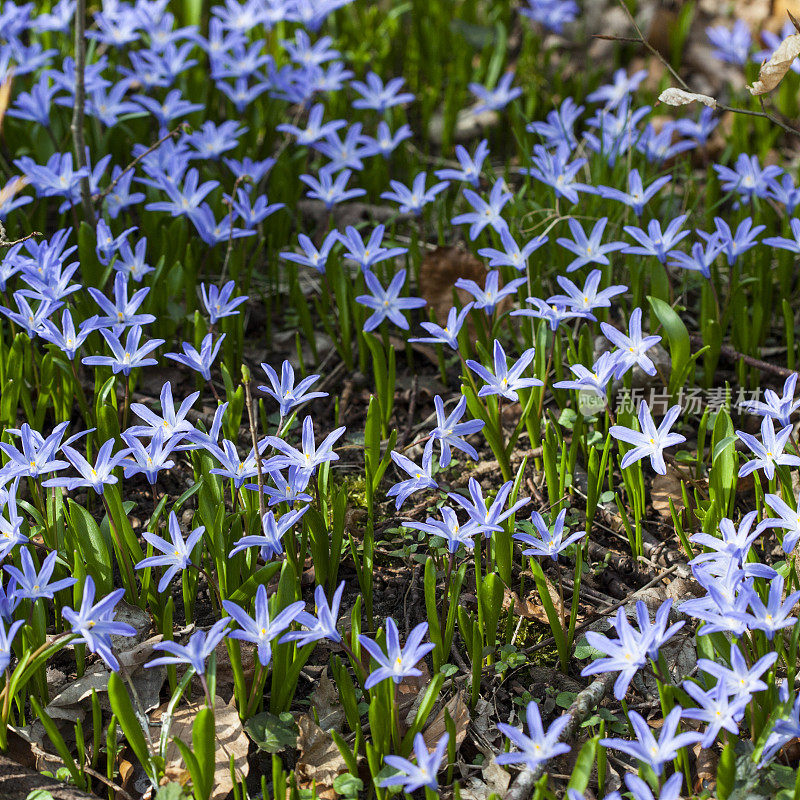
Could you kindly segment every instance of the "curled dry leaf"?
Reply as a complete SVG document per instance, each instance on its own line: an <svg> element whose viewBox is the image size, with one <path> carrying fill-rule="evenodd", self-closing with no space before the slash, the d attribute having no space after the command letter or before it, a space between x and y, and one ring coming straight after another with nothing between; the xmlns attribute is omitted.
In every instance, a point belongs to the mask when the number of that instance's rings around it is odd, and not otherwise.
<svg viewBox="0 0 800 800"><path fill-rule="evenodd" d="M317 797L332 800L337 796L333 790L333 783L337 776L347 771L347 765L329 733L322 730L308 714L302 714L297 721L299 732L297 746L300 752L296 768L298 781L302 788L311 788L312 782L316 784Z"/></svg>
<svg viewBox="0 0 800 800"><path fill-rule="evenodd" d="M659 101L668 105L675 106L680 106L689 104L695 102L699 102L713 109L718 105L716 99L708 95L688 92L681 89L672 87L663 91L659 96Z"/></svg>
<svg viewBox="0 0 800 800"><path fill-rule="evenodd" d="M345 719L344 709L339 700L339 695L335 684L328 676L326 667L321 673L317 685L312 693L310 700L312 705L316 709L321 729L325 731L335 730L341 732Z"/></svg>
<svg viewBox="0 0 800 800"><path fill-rule="evenodd" d="M765 94L775 89L789 70L794 60L800 53L800 34L795 33L785 38L768 60L762 63L759 74L759 79L751 86L747 87L751 94L756 96Z"/></svg>
<svg viewBox="0 0 800 800"><path fill-rule="evenodd" d="M452 719L455 727L455 735L456 749L460 747L466 735L470 720L469 709L465 701L463 692L460 691L450 699L423 732L423 738L428 749L432 751L446 731L445 716L445 709Z"/></svg>
<svg viewBox="0 0 800 800"><path fill-rule="evenodd" d="M248 755L249 741L235 705L226 703L219 695L215 699L214 717L215 725L215 765L214 782L210 800L224 800L233 788L230 766L230 756L234 756L234 769L238 779L247 778L249 770ZM192 739L192 728L196 717L203 704L194 703L181 707L173 714L170 730L170 740L166 752L166 776L181 783L186 777L182 757L174 739L180 739L191 747ZM165 703L155 712L154 717L158 720L167 708ZM152 734L156 740L160 732L160 727L155 727Z"/></svg>

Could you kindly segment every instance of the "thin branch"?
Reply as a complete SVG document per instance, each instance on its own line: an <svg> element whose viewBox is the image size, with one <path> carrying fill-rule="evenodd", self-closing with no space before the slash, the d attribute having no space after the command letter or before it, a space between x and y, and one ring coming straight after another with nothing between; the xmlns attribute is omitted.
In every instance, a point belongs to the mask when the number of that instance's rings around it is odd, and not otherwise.
<svg viewBox="0 0 800 800"><path fill-rule="evenodd" d="M0 221L0 247L10 247L28 240L36 236L42 236L42 232L34 231L24 236L24 237L13 240L8 240L5 228Z"/></svg>
<svg viewBox="0 0 800 800"><path fill-rule="evenodd" d="M102 201L107 195L111 193L126 173L135 168L139 162L156 149L164 142L168 139L177 135L189 129L188 123L184 121L159 139L129 163L111 183L106 189L92 196L93 202Z"/></svg>
<svg viewBox="0 0 800 800"><path fill-rule="evenodd" d="M624 0L619 0L619 4L629 19L637 34L637 38L597 34L592 38L633 43L641 43L657 58L684 91L691 92L689 86L658 49L651 44L646 38ZM762 101L762 111L757 111L724 105L718 103L716 107L719 111L735 113L766 119L779 127L785 132L800 138L800 130L796 129L765 109Z"/></svg>
<svg viewBox="0 0 800 800"><path fill-rule="evenodd" d="M85 30L86 24L86 0L77 0L77 6L75 14L75 89L71 127L74 149L78 168L88 168L84 128L85 114L85 82L86 48ZM91 189L88 175L84 175L80 182L82 203L85 217L94 227L95 215L91 200Z"/></svg>
<svg viewBox="0 0 800 800"><path fill-rule="evenodd" d="M569 721L558 740L565 741L574 737L582 724L595 710L616 679L616 673L608 673L595 680L586 688L579 693L565 714L569 717ZM518 775L509 788L505 795L505 800L528 800L533 795L535 785L543 773L544 762L532 770L527 767Z"/></svg>

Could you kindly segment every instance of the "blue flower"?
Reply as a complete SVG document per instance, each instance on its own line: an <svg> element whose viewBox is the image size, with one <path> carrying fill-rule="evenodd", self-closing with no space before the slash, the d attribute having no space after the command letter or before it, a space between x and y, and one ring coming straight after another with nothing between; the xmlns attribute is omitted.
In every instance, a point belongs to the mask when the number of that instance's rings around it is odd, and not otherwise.
<svg viewBox="0 0 800 800"><path fill-rule="evenodd" d="M659 777L663 772L664 764L676 759L681 749L700 740L702 735L693 731L677 733L677 727L684 710L679 706L674 706L665 718L657 741L643 717L635 711L630 711L628 717L636 737L635 741L606 738L600 740L600 744L623 752L649 766Z"/></svg>
<svg viewBox="0 0 800 800"><path fill-rule="evenodd" d="M132 403L130 407L132 412L147 424L140 426L134 426L127 429L126 433L130 436L155 436L158 431L163 435L165 441L169 441L173 437L179 438L195 429L186 417L199 396L199 392L192 393L182 401L176 413L174 404L171 383L167 380L162 387L160 398L162 413L160 417L141 403Z"/></svg>
<svg viewBox="0 0 800 800"><path fill-rule="evenodd" d="M529 735L525 735L522 731L504 723L498 723L497 727L521 752L505 752L495 756L495 762L501 765L523 763L529 769L534 770L541 764L561 754L568 753L571 749L569 745L558 741L569 722L569 714L563 714L551 723L546 732L543 727L537 701L529 701L526 710L526 718Z"/></svg>
<svg viewBox="0 0 800 800"><path fill-rule="evenodd" d="M350 81L350 86L361 96L352 102L353 108L362 109L372 109L382 114L389 108L412 101L415 97L412 93L400 91L405 82L405 78L392 78L385 85L379 76L375 73L370 71L366 76L366 82L356 81Z"/></svg>
<svg viewBox="0 0 800 800"><path fill-rule="evenodd" d="M602 274L600 270L595 269L589 273L582 288L577 286L574 282L563 276L556 276L556 280L567 295L553 295L546 301L550 304L563 304L578 310L590 312L597 308L607 308L611 306L611 298L626 291L627 287L623 285L612 285L603 290L598 291L599 284Z"/></svg>
<svg viewBox="0 0 800 800"><path fill-rule="evenodd" d="M577 106L571 97L566 97L562 103L559 109L549 111L544 122L536 121L528 124L525 129L529 132L535 133L544 138L546 148L556 147L561 143L565 143L571 148L577 147L577 138L574 132L575 124L585 109L583 105Z"/></svg>
<svg viewBox="0 0 800 800"><path fill-rule="evenodd" d="M10 627L6 630L5 622L0 619L0 671L4 672L10 667L12 652L12 643L19 629L25 624L25 620L19 620L10 624Z"/></svg>
<svg viewBox="0 0 800 800"><path fill-rule="evenodd" d="M737 19L731 29L721 25L706 28L706 34L713 47L712 54L717 58L728 63L739 65L743 65L748 62L752 39L749 27L743 19Z"/></svg>
<svg viewBox="0 0 800 800"><path fill-rule="evenodd" d="M719 177L723 191L737 193L743 203L749 203L751 198L755 196L763 198L767 196L771 189L772 183L783 171L779 166L771 165L761 168L757 156L749 156L744 153L739 153L734 169L718 164L712 165Z"/></svg>
<svg viewBox="0 0 800 800"><path fill-rule="evenodd" d="M658 335L642 336L642 308L637 308L630 314L628 336L622 333L606 322L601 322L601 329L606 338L620 350L614 352L617 359L617 368L616 377L622 377L632 366L637 366L649 375L657 375L655 365L645 352L662 340Z"/></svg>
<svg viewBox="0 0 800 800"><path fill-rule="evenodd" d="M209 333L204 338L199 352L188 342L182 343L183 354L167 353L166 357L178 362L200 373L207 382L211 380L210 372L222 342L225 338L225 334L221 334L214 343L213 334Z"/></svg>
<svg viewBox="0 0 800 800"><path fill-rule="evenodd" d="M334 205L366 194L366 190L358 188L347 190L346 186L352 173L351 169L344 169L334 176L335 171L329 165L319 169L318 178L306 174L300 175L299 179L309 187L307 194L309 198L321 200L325 205L326 209L330 210Z"/></svg>
<svg viewBox="0 0 800 800"><path fill-rule="evenodd" d="M122 449L112 456L112 451L116 443L114 439L110 439L101 445L98 451L95 465L90 464L79 452L67 445L63 445L61 450L82 476L73 478L66 477L49 479L43 482L41 486L50 487L65 487L70 491L83 487L92 487L97 494L103 495L105 485L115 484L118 480L113 472L119 465L128 452L128 448Z"/></svg>
<svg viewBox="0 0 800 800"><path fill-rule="evenodd" d="M508 481L499 488L491 505L487 508L481 487L477 480L470 478L468 486L471 500L453 492L447 496L467 511L471 521L475 523L477 530L482 531L487 539L491 537L492 532L502 531L501 523L514 514L517 510L530 502L530 498L523 498L517 501L511 506L504 510L505 504L513 488L513 481Z"/></svg>
<svg viewBox="0 0 800 800"><path fill-rule="evenodd" d="M467 150L461 145L456 145L455 154L461 169L448 168L435 171L435 176L442 180L454 180L468 182L474 187L478 187L480 175L484 161L489 152L487 139L483 139L477 145L474 156L470 156Z"/></svg>
<svg viewBox="0 0 800 800"><path fill-rule="evenodd" d="M556 519L551 533L541 514L535 510L532 514L531 521L539 536L538 538L530 534L523 532L514 533L513 538L527 544L529 548L523 551L523 555L550 557L554 561L558 561L558 555L565 550L568 546L586 536L585 531L580 531L573 534L564 539L564 522L566 514L566 509L562 509Z"/></svg>
<svg viewBox="0 0 800 800"><path fill-rule="evenodd" d="M475 82L467 84L470 92L477 97L480 102L473 110L477 113L489 110L497 111L501 110L513 100L522 95L522 89L518 87L510 88L515 76L514 71L508 71L498 81L494 89L488 89L484 86Z"/></svg>
<svg viewBox="0 0 800 800"><path fill-rule="evenodd" d="M427 337L415 337L409 338L409 342L415 342L435 344L446 344L452 349L458 352L458 336L469 312L474 305L470 301L459 311L454 307L450 309L446 323L444 327L432 322L421 322L420 325L431 335Z"/></svg>
<svg viewBox="0 0 800 800"><path fill-rule="evenodd" d="M339 231L333 230L327 233L318 250L310 238L304 234L298 234L298 242L303 250L303 254L286 251L279 253L280 257L289 261L316 269L319 273L324 274L326 270L327 259L333 246L339 239Z"/></svg>
<svg viewBox="0 0 800 800"><path fill-rule="evenodd" d="M763 469L768 481L773 479L775 472L775 467L781 465L800 465L800 457L783 452L792 432L792 425L786 426L776 433L772 417L766 416L762 419L761 428L761 443L752 435L743 431L736 430L736 434L754 454L755 458L744 463L739 469L738 476L743 477L753 472L757 469Z"/></svg>
<svg viewBox="0 0 800 800"><path fill-rule="evenodd" d="M670 407L658 427L656 427L646 401L640 401L638 412L640 432L618 425L613 425L609 430L610 436L634 446L623 457L620 464L623 469L648 456L655 473L666 475L666 465L663 453L664 449L686 441L686 436L670 432L671 427L677 419L682 409L679 405Z"/></svg>
<svg viewBox="0 0 800 800"><path fill-rule="evenodd" d="M564 380L553 383L553 388L562 389L572 389L580 391L590 391L602 397L606 396L608 383L613 377L618 365L618 357L607 350L597 360L590 369L580 364L570 365L570 369L575 377L574 379Z"/></svg>
<svg viewBox="0 0 800 800"><path fill-rule="evenodd" d="M304 607L303 601L296 601L280 611L274 618L270 617L268 600L265 586L261 583L256 591L255 602L255 614L252 618L237 604L229 600L223 600L222 604L226 611L239 625L241 629L235 629L228 634L232 638L253 643L257 648L257 656L261 666L266 666L270 663L272 654L271 642L288 628Z"/></svg>
<svg viewBox="0 0 800 800"><path fill-rule="evenodd" d="M611 187L601 185L597 186L597 193L604 198L617 200L632 208L637 216L641 217L645 206L657 193L663 186L670 182L672 176L663 176L654 180L645 190L638 169L632 169L629 173L627 182L628 186L627 192Z"/></svg>
<svg viewBox="0 0 800 800"><path fill-rule="evenodd" d="M155 533L147 532L143 534L144 539L162 554L150 556L142 560L135 565L135 569L143 569L156 566L164 566L169 567L163 574L158 586L158 591L163 593L176 574L183 572L192 563L191 554L203 535L205 529L202 525L194 529L190 534L187 540L184 540L175 512L171 511L169 516L168 525L171 541L167 541Z"/></svg>
<svg viewBox="0 0 800 800"><path fill-rule="evenodd" d="M379 665L367 678L364 689L370 689L387 678L391 678L398 685L404 678L423 675L415 665L435 647L433 643L421 644L428 630L428 622L423 622L414 627L408 636L405 647L400 648L398 629L393 619L390 617L386 619L386 652L374 640L363 634L359 634L359 643Z"/></svg>
<svg viewBox="0 0 800 800"><path fill-rule="evenodd" d="M485 280L485 288L481 289L477 283L470 279L458 278L455 282L455 287L469 292L475 299L473 307L477 309L483 309L488 316L492 315L496 307L502 299L515 293L518 287L526 283L527 278L517 278L509 281L500 289L499 284L500 274L498 270L493 270L487 273Z"/></svg>
<svg viewBox="0 0 800 800"><path fill-rule="evenodd" d="M384 248L382 242L386 227L380 223L371 233L366 244L354 226L346 226L345 236L336 231L336 236L346 249L344 257L351 259L361 266L362 271L366 272L377 263L395 258L408 252L407 248L400 247Z"/></svg>
<svg viewBox="0 0 800 800"><path fill-rule="evenodd" d="M436 489L439 485L432 476L432 451L426 449L423 454L422 466L420 467L400 453L391 450L390 455L393 462L410 477L393 485L387 492L387 496L392 497L396 496L396 510L400 509L402 505L413 493L427 489Z"/></svg>
<svg viewBox="0 0 800 800"><path fill-rule="evenodd" d="M571 153L569 145L561 142L552 153L541 145L534 145L532 159L533 167L519 169L520 174L526 174L554 188L557 196L563 196L572 203L578 203L578 192L591 193L598 193L593 186L574 180L577 174L587 162L586 158L581 158L569 161Z"/></svg>
<svg viewBox="0 0 800 800"><path fill-rule="evenodd" d="M206 632L199 630L194 632L185 646L172 641L163 641L154 645L154 649L168 653L169 655L146 662L144 666L149 668L162 665L166 666L186 664L193 668L197 674L203 675L205 671L205 663L209 656L215 651L217 646L229 633L228 626L230 622L230 617L224 617L218 621Z"/></svg>
<svg viewBox="0 0 800 800"><path fill-rule="evenodd" d="M279 451L279 455L273 456L266 464L267 470L282 469L287 467L296 466L310 475L315 471L318 466L327 461L338 460L339 456L333 451L333 446L346 430L344 426L337 428L329 434L317 448L315 441L312 417L307 415L303 421L301 445L302 450L297 450L282 439L276 436L266 436L264 441Z"/></svg>
<svg viewBox="0 0 800 800"><path fill-rule="evenodd" d="M464 524L459 524L455 511L449 507L443 506L439 509L442 516L441 521L428 517L424 523L406 520L402 523L406 527L418 530L443 538L447 541L449 553L455 553L462 544L471 551L474 547L474 537L480 533L481 529L474 520L470 519Z"/></svg>
<svg viewBox="0 0 800 800"><path fill-rule="evenodd" d="M282 637L281 642L296 641L302 646L324 639L337 643L343 640L337 629L341 600L345 585L343 580L334 593L331 602L328 603L324 588L318 585L315 590L315 617L302 609L296 616L295 621L308 629L304 631L291 631Z"/></svg>
<svg viewBox="0 0 800 800"><path fill-rule="evenodd" d="M171 438L166 441L163 432L159 430L152 438L147 447L137 438L123 431L122 437L130 449L130 453L122 462L124 477L129 478L139 473L144 474L150 484L155 485L160 470L169 469L174 466L174 461L168 458L175 447L175 441Z"/></svg>
<svg viewBox="0 0 800 800"><path fill-rule="evenodd" d="M120 665L113 653L111 635L129 637L136 635L136 629L128 623L116 621L114 608L123 597L125 592L122 588L114 590L95 604L96 588L91 574L85 580L80 608L76 610L66 607L62 609L63 618L70 624L72 633L79 635L73 644L84 643L90 652L98 654L113 671L119 671Z"/></svg>
<svg viewBox="0 0 800 800"><path fill-rule="evenodd" d="M635 226L624 226L624 231L638 242L638 246L628 246L622 251L627 254L641 255L646 256L650 255L654 256L664 265L668 255L673 255L672 250L676 244L689 234L688 230L680 231L681 227L687 218L685 214L679 216L672 220L663 232L659 221L655 219L649 221L647 232Z"/></svg>
<svg viewBox="0 0 800 800"><path fill-rule="evenodd" d="M118 336L106 329L99 330L112 352L112 356L87 356L82 359L83 364L93 366L103 365L111 367L114 374L122 373L126 377L131 374L132 369L144 366L149 366L157 364L157 359L146 357L164 343L164 339L151 339L140 347L139 345L142 334L142 330L139 325L135 325L128 330L124 348Z"/></svg>
<svg viewBox="0 0 800 800"><path fill-rule="evenodd" d="M437 195L446 189L449 184L446 180L438 183L426 189L427 172L420 172L415 178L411 189L398 181L389 181L393 192L385 192L381 194L381 198L398 203L400 212L420 215L423 208L434 200Z"/></svg>
<svg viewBox="0 0 800 800"><path fill-rule="evenodd" d="M470 224L469 237L473 242L487 225L499 233L507 227L507 223L501 215L503 208L513 196L512 192L506 191L507 185L503 179L498 179L492 188L488 202L484 200L475 192L469 189L464 189L463 194L472 207L474 211L458 215L451 220L451 225Z"/></svg>
<svg viewBox="0 0 800 800"><path fill-rule="evenodd" d="M286 532L294 526L308 509L307 505L299 510L293 511L276 518L272 511L268 511L262 519L262 535L248 535L241 537L230 552L228 557L232 557L236 554L251 547L261 547L260 554L265 561L269 561L275 556L283 555L282 539Z"/></svg>
<svg viewBox="0 0 800 800"><path fill-rule="evenodd" d="M629 77L624 67L615 71L612 83L603 85L585 97L588 102L603 103L605 108L609 110L616 108L619 104L635 91L647 76L647 70L638 70Z"/></svg>
<svg viewBox="0 0 800 800"><path fill-rule="evenodd" d="M402 312L409 309L420 308L426 305L426 300L422 298L400 296L406 277L406 270L401 268L392 279L386 290L371 272L364 272L364 278L371 295L358 295L355 301L372 309L374 313L364 322L363 331L368 332L374 330L387 318L405 331L409 329L409 324Z"/></svg>
<svg viewBox="0 0 800 800"><path fill-rule="evenodd" d="M266 393L279 403L281 417L287 416L290 410L313 399L328 396L326 392L309 392L309 390L320 377L317 373L304 378L295 386L294 369L289 361L285 360L282 365L280 380L275 370L269 365L263 362L261 366L271 383L271 388L264 385L257 387L259 391Z"/></svg>
<svg viewBox="0 0 800 800"><path fill-rule="evenodd" d="M23 547L20 551L20 562L22 570L12 565L5 565L4 570L15 579L17 584L16 592L18 597L35 600L42 598L53 600L55 593L76 584L77 580L71 577L58 580L50 583L56 564L57 552L52 550L44 559L38 572L29 551Z"/></svg>
<svg viewBox="0 0 800 800"><path fill-rule="evenodd" d="M291 124L280 124L276 126L276 130L293 135L298 145L310 145L347 125L346 120L338 119L323 123L324 106L319 102L310 108L304 129Z"/></svg>
<svg viewBox="0 0 800 800"><path fill-rule="evenodd" d="M494 374L480 363L470 359L466 360L465 364L487 384L478 391L478 396L483 397L494 395L498 395L515 403L519 398L517 389L543 385L542 381L537 378L524 378L520 377L535 358L535 348L531 348L523 352L513 366L509 370L506 355L499 340L495 340L493 348Z"/></svg>
<svg viewBox="0 0 800 800"><path fill-rule="evenodd" d="M478 255L489 259L489 267L511 266L520 271L526 271L529 256L549 240L545 234L535 238L526 243L521 250L508 228L504 228L500 232L501 242L504 250L500 251L494 248L483 248L478 250Z"/></svg>
<svg viewBox="0 0 800 800"><path fill-rule="evenodd" d="M449 415L445 414L443 401L437 394L434 398L434 403L437 420L436 426L429 434L430 439L426 445L426 449L432 449L434 442L439 441L441 446L439 466L443 468L448 466L451 460L451 448L455 448L464 452L474 460L478 460L477 452L463 437L481 430L485 424L482 420L459 421L466 411L466 397L462 396L453 410Z"/></svg>
<svg viewBox="0 0 800 800"><path fill-rule="evenodd" d="M572 272L589 263L597 263L603 265L611 264L605 254L623 249L628 245L620 240L602 244L602 236L608 221L608 217L603 217L596 222L588 238L580 224L575 218L570 218L568 222L574 241L566 238L557 238L557 243L577 256L566 268L566 272Z"/></svg>
<svg viewBox="0 0 800 800"><path fill-rule="evenodd" d="M89 293L106 316L97 316L92 324L93 329L109 328L115 337L119 337L127 326L143 326L156 320L155 315L136 312L150 291L149 287L144 287L138 290L128 300L128 290L127 275L117 271L114 282L114 304L109 300L98 290L92 287L87 288Z"/></svg>
<svg viewBox="0 0 800 800"><path fill-rule="evenodd" d="M701 747L706 748L711 748L722 728L735 735L739 732L738 723L743 717L750 698L749 693L744 697L738 694L730 697L725 681L719 681L710 691L705 691L696 683L687 680L682 683L683 690L698 704L699 708L691 708L683 711L683 716L690 719L695 719L707 724L706 730L701 740Z"/></svg>
<svg viewBox="0 0 800 800"><path fill-rule="evenodd" d="M449 733L444 733L437 743L433 751L429 752L422 733L416 733L413 744L416 763L402 757L393 755L385 755L384 762L400 772L382 779L380 786L385 787L399 786L403 788L404 792L410 793L424 787L435 792L438 788L437 774L446 755L449 738Z"/></svg>

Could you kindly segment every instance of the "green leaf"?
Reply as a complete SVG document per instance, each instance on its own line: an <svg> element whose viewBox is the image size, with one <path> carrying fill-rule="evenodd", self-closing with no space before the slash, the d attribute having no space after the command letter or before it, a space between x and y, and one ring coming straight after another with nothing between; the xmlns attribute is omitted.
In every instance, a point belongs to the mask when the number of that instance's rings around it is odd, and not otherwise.
<svg viewBox="0 0 800 800"><path fill-rule="evenodd" d="M267 712L262 712L249 719L244 726L246 732L258 747L262 750L269 753L278 753L287 748L295 748L299 731L294 719L294 715L290 712L283 712L277 715Z"/></svg>
<svg viewBox="0 0 800 800"><path fill-rule="evenodd" d="M355 798L364 789L364 784L361 779L349 773L345 773L337 776L334 780L333 785L334 791L339 794L349 798Z"/></svg>
<svg viewBox="0 0 800 800"><path fill-rule="evenodd" d="M42 789L34 789L26 796L26 800L54 800L53 795L49 791Z"/></svg>
<svg viewBox="0 0 800 800"><path fill-rule="evenodd" d="M213 787L216 762L215 745L215 723L213 709L204 706L197 714L192 727L192 743L197 761L199 776L192 775L196 795L199 794L205 800L210 797Z"/></svg>
<svg viewBox="0 0 800 800"><path fill-rule="evenodd" d="M688 330L680 317L669 304L655 297L648 296L648 300L655 314L665 331L669 345L671 362L671 371L669 379L669 391L671 395L675 395L678 389L684 384L691 365L690 340Z"/></svg>
<svg viewBox="0 0 800 800"><path fill-rule="evenodd" d="M113 589L113 567L107 542L95 520L87 510L68 499L67 503L69 512L69 526L74 531L78 546L90 572L94 578L99 596L107 594Z"/></svg>
<svg viewBox="0 0 800 800"><path fill-rule="evenodd" d="M150 752L140 723L135 713L128 694L122 679L116 672L111 672L108 684L108 694L112 710L116 717L129 745L145 770L151 778L157 778L151 770L151 761Z"/></svg>
<svg viewBox="0 0 800 800"><path fill-rule="evenodd" d="M580 793L584 793L588 786L595 760L600 737L596 736L584 743L579 753L575 763L572 769L572 774L568 784L568 789L573 789Z"/></svg>
<svg viewBox="0 0 800 800"><path fill-rule="evenodd" d="M718 800L726 800L730 795L736 782L736 754L734 748L733 743L729 741L724 748L717 767L717 782L716 787Z"/></svg>
<svg viewBox="0 0 800 800"><path fill-rule="evenodd" d="M182 785L173 781L160 787L156 795L155 800L182 800L187 796Z"/></svg>

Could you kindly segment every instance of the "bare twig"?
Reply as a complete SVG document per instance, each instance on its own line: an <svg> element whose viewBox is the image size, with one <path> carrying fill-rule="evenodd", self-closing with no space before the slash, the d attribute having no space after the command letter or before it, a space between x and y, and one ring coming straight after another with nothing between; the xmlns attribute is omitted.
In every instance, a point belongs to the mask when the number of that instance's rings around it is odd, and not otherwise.
<svg viewBox="0 0 800 800"><path fill-rule="evenodd" d="M86 48L85 30L86 24L86 0L77 0L77 6L75 14L75 88L71 129L77 166L88 170L88 166L84 130L85 108L85 82ZM88 175L84 175L80 183L82 203L86 219L94 226L95 217L91 199L91 189Z"/></svg>
<svg viewBox="0 0 800 800"><path fill-rule="evenodd" d="M184 121L159 139L129 163L111 183L106 189L92 196L93 202L102 201L107 195L111 193L123 177L127 173L136 167L139 162L156 149L165 141L189 129L188 123Z"/></svg>
<svg viewBox="0 0 800 800"><path fill-rule="evenodd" d="M728 345L720 345L720 354L730 360L735 362L740 360L749 366L754 367L760 371L780 377L786 378L795 373L787 368L778 366L754 357L741 353L734 348ZM690 339L695 346L702 346L704 343L701 336L695 334L691 334Z"/></svg>
<svg viewBox="0 0 800 800"><path fill-rule="evenodd" d="M13 240L9 240L4 226L0 221L0 247L10 247L25 241L36 236L42 236L42 232L34 231L24 236L24 237Z"/></svg>
<svg viewBox="0 0 800 800"><path fill-rule="evenodd" d="M579 693L566 713L569 718L569 722L561 733L560 740L567 740L573 737L578 731L582 723L592 714L616 679L616 673L608 673L594 681L586 688ZM512 783L505 795L505 800L528 800L533 794L535 784L542 775L544 762L535 769L525 768Z"/></svg>
<svg viewBox="0 0 800 800"><path fill-rule="evenodd" d="M638 588L623 599L611 605L599 610L598 612L575 627L575 634L579 633L587 628L595 622L613 613L618 609L630 602L635 595L655 585L678 570L681 564L674 564L644 585ZM531 654L540 650L551 646L555 644L555 637L549 637L548 638L530 647L524 649L525 654Z"/></svg>
<svg viewBox="0 0 800 800"><path fill-rule="evenodd" d="M634 17L624 0L619 0L619 4L629 19L637 34L637 38L627 37L620 37L609 35L595 35L593 38L626 42L638 42L642 44L657 58L683 90L690 92L689 86L658 49L649 42L636 22ZM736 113L756 117L764 118L777 125L787 133L800 137L800 130L789 125L774 115L765 110L762 103L762 111L757 111L723 105L718 102L716 107L719 111Z"/></svg>

